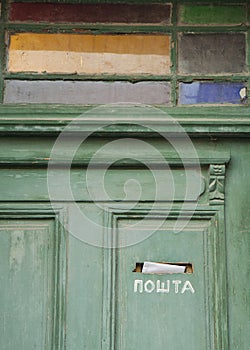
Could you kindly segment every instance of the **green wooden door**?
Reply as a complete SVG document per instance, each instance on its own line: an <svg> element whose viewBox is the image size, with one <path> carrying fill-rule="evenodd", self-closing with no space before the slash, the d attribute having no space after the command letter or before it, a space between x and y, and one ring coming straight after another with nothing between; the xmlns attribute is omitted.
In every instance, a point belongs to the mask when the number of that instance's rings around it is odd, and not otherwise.
<svg viewBox="0 0 250 350"><path fill-rule="evenodd" d="M89 159L101 146L117 140L113 127L108 139L105 135L92 138L77 150L72 167L68 168L61 160L51 165L48 175L47 159L56 140L54 135L36 136L36 143L32 137L8 136L2 138L2 149L7 150L0 169L1 186L0 199L0 266L1 332L0 343L2 349L77 350L81 349L102 350L169 349L178 350L219 350L236 349L247 350L248 346L246 329L248 322L247 305L248 291L247 287L249 220L249 197L242 187L247 186L249 143L248 139L235 140L221 139L212 142L208 138L192 139L199 158L198 166L187 154L184 162L178 158L171 144L154 137L142 140L161 152L170 167L161 166L162 158L156 159L130 139L130 146L134 153L134 158L123 157L126 153L123 142L104 151L103 162L97 161L90 169L86 168ZM147 262L191 265L192 269L185 273L167 274L134 272L136 265ZM107 164L113 161L114 154L120 154L122 160L107 168L103 182L98 178ZM74 202L70 198L66 186L69 173ZM137 155L149 165L150 169L135 160ZM72 140L71 135L65 145L65 155ZM155 198L155 178L159 188ZM186 190L187 177L190 188ZM56 192L51 193L51 183ZM13 142L17 145L13 151Z"/></svg>
<svg viewBox="0 0 250 350"><path fill-rule="evenodd" d="M206 188L209 182L214 181L213 167L218 168L224 177L224 165L202 165L201 173L192 165L186 169L173 158L175 169L132 167L129 159L124 166L109 168L105 175L106 189L113 200L107 202L99 177L103 170L103 166L91 169L77 166L70 170L76 202L68 201L67 189L62 186L68 171L65 167L52 167L49 172L45 169L2 169L2 197L12 188L8 211L3 205L1 234L1 298L3 305L3 317L4 335L1 339L3 348L12 349L61 349L64 343L67 349L116 349L123 350L140 348L147 349L161 349L175 345L176 349L220 348L226 349L226 331L217 329L219 322L228 323L223 296L225 292L225 278L219 275L225 270L225 238L223 225L224 202L210 197ZM138 263L146 261L153 262L190 263L193 270L191 274L144 274L133 271ZM191 175L191 190L186 198L188 204L184 207L180 204L186 192L185 173ZM124 202L124 182L134 179ZM166 183L172 177L177 187L174 196L170 197L171 185ZM160 196L155 202L153 185L157 178ZM137 192L139 179L142 188L140 201ZM201 195L201 203L193 205ZM51 183L47 185L46 181L51 182L55 193L51 192ZM216 244L221 248L219 257ZM85 184L88 175L92 180ZM177 223L182 226L176 231ZM23 204L17 202L24 198Z"/></svg>

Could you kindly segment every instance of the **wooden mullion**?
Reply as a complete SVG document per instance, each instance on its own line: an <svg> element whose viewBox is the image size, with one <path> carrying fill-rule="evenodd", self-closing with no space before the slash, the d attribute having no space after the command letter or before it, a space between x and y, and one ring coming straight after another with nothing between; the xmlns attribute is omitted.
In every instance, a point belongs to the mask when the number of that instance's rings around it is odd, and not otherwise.
<svg viewBox="0 0 250 350"><path fill-rule="evenodd" d="M3 71L5 68L5 46L4 42L5 38L4 31L4 27L1 23L0 28L0 68L1 66L0 71L0 103L3 103L4 85L4 76Z"/></svg>
<svg viewBox="0 0 250 350"><path fill-rule="evenodd" d="M6 73L3 78L10 80L14 79L19 80L75 80L84 81L88 80L97 81L101 80L104 81L128 81L132 82L147 81L169 81L173 78L169 75L164 75L160 76L152 75L137 75L132 76L126 75L95 75L73 74L51 74L45 73L47 74L25 73Z"/></svg>
<svg viewBox="0 0 250 350"><path fill-rule="evenodd" d="M154 0L156 1L148 0L16 0L16 2L30 2L34 3L38 2L43 3L57 3L61 4L65 3L76 4L83 4L81 3L88 4L97 4L114 3L112 4L119 3L126 3L135 4L150 3L154 2L155 3L170 3L173 1L159 0Z"/></svg>
<svg viewBox="0 0 250 350"><path fill-rule="evenodd" d="M201 0L197 1L191 0L155 0L156 1L148 0L16 0L16 2L20 1L25 2L31 2L36 3L34 2L47 3L70 3L74 4L89 3L97 4L110 3L139 3L137 4L144 3L163 3L184 4L192 4L196 3L201 4L207 4L209 3L218 4L231 4L244 5L248 3L248 1L246 0L237 2L237 0L219 0L221 1L215 0Z"/></svg>
<svg viewBox="0 0 250 350"><path fill-rule="evenodd" d="M5 24L7 20L8 14L8 1L6 0L2 0L1 7L1 12L0 33L0 104L4 103L3 102L4 96L4 73L6 70L6 41Z"/></svg>
<svg viewBox="0 0 250 350"><path fill-rule="evenodd" d="M177 75L177 79L182 81L184 82L201 81L205 81L226 82L238 82L247 81L249 77L249 73L245 73L247 74L237 74L231 75L233 74L223 75L193 75Z"/></svg>
<svg viewBox="0 0 250 350"><path fill-rule="evenodd" d="M90 24L68 23L69 24L61 23L54 23L56 24L48 23L18 23L7 23L6 26L7 29L12 32L28 32L41 33L42 30L44 34L45 33L57 33L62 31L63 33L86 34L101 34L110 33L115 34L117 33L122 34L122 33L126 34L131 33L131 34L138 33L148 33L152 34L157 33L169 33L173 29L171 25L121 25L111 24Z"/></svg>
<svg viewBox="0 0 250 350"><path fill-rule="evenodd" d="M246 51L246 65L248 70L247 81L247 85L248 93L250 90L250 30L248 30L247 34ZM250 20L250 4L248 7L248 17ZM248 98L248 104L250 103Z"/></svg>
<svg viewBox="0 0 250 350"><path fill-rule="evenodd" d="M178 46L177 39L177 5L173 3L172 12L172 20L173 28L171 42L172 47L171 48L171 60L172 64L171 71L172 75L171 92L171 101L173 106L176 106L178 98L177 89L177 69L178 53L178 49L177 44Z"/></svg>
<svg viewBox="0 0 250 350"><path fill-rule="evenodd" d="M62 31L66 33L82 34L83 33L103 34L108 33L116 34L117 33L121 34L136 33L168 33L179 32L203 34L208 33L232 33L245 32L250 29L250 25L224 26L191 26L187 25L183 26L171 25L127 25L105 24L98 24L60 23L22 23L10 22L6 24L6 29L12 32L27 32L27 31L40 33L41 31L51 33L56 33ZM173 12L175 7L173 6Z"/></svg>
<svg viewBox="0 0 250 350"><path fill-rule="evenodd" d="M203 34L212 33L218 34L225 33L236 33L241 32L245 33L250 27L249 25L233 25L229 26L223 25L219 26L209 25L198 26L182 25L177 27L177 31L179 32Z"/></svg>

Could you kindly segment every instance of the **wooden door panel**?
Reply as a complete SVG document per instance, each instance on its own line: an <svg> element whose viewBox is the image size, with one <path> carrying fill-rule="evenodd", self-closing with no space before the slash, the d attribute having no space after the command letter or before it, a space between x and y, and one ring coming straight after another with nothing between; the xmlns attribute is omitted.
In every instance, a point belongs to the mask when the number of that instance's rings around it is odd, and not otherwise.
<svg viewBox="0 0 250 350"><path fill-rule="evenodd" d="M147 350L169 348L194 350L195 349L227 349L227 339L226 330L227 318L224 297L226 292L225 267L225 252L223 248L225 244L223 231L223 216L216 211L201 211L197 210L192 218L183 228L181 232L175 232L175 225L179 212L167 215L167 211L157 212L145 220L142 213L139 221L139 213L131 213L117 218L116 231L119 240L125 235L136 234L137 231L145 232L146 239L142 241L122 249L118 249L113 253L116 264L113 294L113 313L114 325L111 324L114 348L121 350L133 350L138 348ZM134 271L137 262L141 263L146 261L153 262L192 263L193 273L161 274L146 274ZM159 227L159 218L163 218L169 216ZM221 249L220 253L216 250L215 245L219 242ZM158 227L152 234L148 235L147 231L152 232L153 227Z"/></svg>
<svg viewBox="0 0 250 350"><path fill-rule="evenodd" d="M27 207L22 205L17 205L11 209L1 208L0 215L0 300L1 306L0 323L1 327L0 348L7 350L25 350L29 349L48 350L63 349L65 327L64 325L66 266L66 237L63 229L58 222L58 218L61 214L59 210L56 214L51 209L36 205L36 209L31 205Z"/></svg>
<svg viewBox="0 0 250 350"><path fill-rule="evenodd" d="M54 293L55 261L54 257L56 247L53 233L54 229L54 224L53 220L12 220L0 220L0 256L1 261L0 265L1 312L1 322L4 330L0 338L0 348L7 350L46 349L52 349L54 316Z"/></svg>

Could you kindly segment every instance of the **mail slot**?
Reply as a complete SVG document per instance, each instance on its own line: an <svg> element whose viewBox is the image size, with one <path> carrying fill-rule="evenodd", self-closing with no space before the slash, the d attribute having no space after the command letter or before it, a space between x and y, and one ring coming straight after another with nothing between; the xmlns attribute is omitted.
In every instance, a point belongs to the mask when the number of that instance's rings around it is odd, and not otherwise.
<svg viewBox="0 0 250 350"><path fill-rule="evenodd" d="M188 273L193 273L193 265L189 263L179 263L159 262L153 262L145 261L147 262L140 263L136 263L136 266L133 272L140 272L146 274L169 274Z"/></svg>

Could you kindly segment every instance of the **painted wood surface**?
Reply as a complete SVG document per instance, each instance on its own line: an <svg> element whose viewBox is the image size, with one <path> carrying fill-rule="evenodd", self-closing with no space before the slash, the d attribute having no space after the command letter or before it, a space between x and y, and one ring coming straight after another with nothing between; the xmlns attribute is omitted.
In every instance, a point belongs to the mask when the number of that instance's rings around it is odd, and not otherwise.
<svg viewBox="0 0 250 350"><path fill-rule="evenodd" d="M109 4L105 3L95 4L83 4L33 3L15 2L10 4L9 20L14 21L34 21L51 22L55 23L60 22L69 22L98 23L115 23L138 24L143 23L143 24L170 23L171 8L171 4L151 4L129 4L117 3Z"/></svg>
<svg viewBox="0 0 250 350"><path fill-rule="evenodd" d="M189 170L189 181L190 187L188 193L186 193L186 178L184 170L174 171L175 179L172 179L173 173L165 170L152 169L152 171L140 170L136 169L118 171L120 170L109 170L105 176L107 182L106 193L96 187L96 183L100 181L98 170L90 170L87 174L85 169L73 170L71 174L72 182L72 197L68 195L67 188L68 172L63 169L59 169L51 170L50 175L58 181L53 181L53 191L55 198L60 201L69 201L73 199L77 201L86 200L90 201L95 200L106 200L121 201L124 197L124 184L131 179L135 182L129 187L127 195L127 200L136 201L139 196L142 201L150 201L151 197L160 200L164 200L168 194L171 200L176 201L182 201L185 197L187 201L197 200L200 194L203 193L205 184L203 180L196 169ZM8 196L8 200L12 202L21 200L30 201L36 196L41 201L49 201L51 193L47 189L47 172L45 169L38 172L32 169L11 170L1 169L0 173L3 189L0 195L1 201ZM34 186L31 188L28 183L35 181ZM10 193L9 187L5 186L11 186L12 190ZM138 188L138 181L142 189ZM158 184L154 185L157 178ZM140 181L141 177L144 180Z"/></svg>
<svg viewBox="0 0 250 350"><path fill-rule="evenodd" d="M76 81L31 81L9 80L5 82L5 90L4 103L8 104L25 103L48 103L98 105L98 104L121 103L137 103L159 105L168 105L170 102L170 84L167 82L142 82L134 83L118 81L114 82L102 82L86 81L82 82Z"/></svg>
<svg viewBox="0 0 250 350"><path fill-rule="evenodd" d="M214 341L214 330L210 329L208 319L213 323L213 306L218 309L215 305L222 302L217 300L210 286L217 282L213 281L215 275L220 273L220 267L213 264L216 260L215 252L212 248L215 237L220 233L214 229L215 221L212 215L210 220L207 221L201 218L191 222L180 232L174 235L175 218L169 218L148 238L138 244L116 251L116 260L117 266L115 283L116 287L116 313L114 338L115 348L120 350L137 348L152 349L159 349L175 347L189 349L211 349L211 343L215 348L219 338ZM194 268L194 274L170 274L166 275L156 274L151 275L132 272L136 261L192 261ZM124 241L131 233L136 234L139 230L141 235L147 233L150 228L159 226L159 219L152 217L140 222L140 218L134 218L131 212L131 219L129 215L121 217L118 221L119 238ZM219 348L225 348L222 341ZM225 286L222 282L221 288L225 290ZM208 266L212 264L216 271ZM120 303L121 298L127 302ZM132 226L137 222L136 229ZM188 282L190 289L186 288ZM143 335L138 338L138 333ZM223 254L221 250L221 259Z"/></svg>
<svg viewBox="0 0 250 350"><path fill-rule="evenodd" d="M0 288L1 302L1 328L0 347L7 350L44 349L52 349L52 344L54 341L53 331L54 325L54 298L55 292L54 279L56 271L56 265L55 256L57 255L53 221L43 220L5 219L1 218L0 223L0 258L1 284Z"/></svg>
<svg viewBox="0 0 250 350"><path fill-rule="evenodd" d="M145 339L152 330L149 326L149 318L144 317L137 328L132 327L142 313L154 319L154 333L144 348L150 350L155 347L168 343L173 336L161 328L162 324L157 324L157 320L170 322L172 331L174 319L183 332L183 337L188 338L187 349L193 350L197 340L195 324L199 329L201 335L205 333L204 322L216 321L210 329L212 335L214 331L220 336L215 338L219 349L238 348L247 350L249 342L247 306L249 302L248 279L249 214L248 216L249 198L247 190L242 191L242 184L247 185L247 177L249 173L249 138L218 138L213 140L209 137L198 140L196 136L194 140L196 149L206 158L208 153L211 160L218 153L231 152L231 159L226 171L225 194L226 209L225 213L225 232L221 225L224 215L217 216L203 235L210 241L201 240L199 233L203 232L204 216L194 218L194 227L190 226L183 234L172 234L171 226L165 226L141 246L136 245L127 249L116 251L117 266L116 275L117 288L115 294L102 294L103 281L109 281L109 265L104 265L103 258L105 250L86 244L70 234L68 244L68 262L66 322L66 349L75 350L85 346L100 348L105 335L113 327L110 322L104 323L109 314L105 312L108 300L116 300L112 307L117 308L116 317L122 320L116 327L116 345L121 348L127 342L123 335L129 334L135 344L142 344L144 337L138 337L138 329L145 331ZM1 164L2 172L8 174L1 183L1 192L4 199L1 203L1 212L12 209L14 213L19 215L18 220L27 222L27 215L35 208L52 206L48 201L41 203L46 188L46 164L35 167L34 162L35 158L47 158L55 139L45 135L38 140L19 136L13 137L1 137L1 159L7 158L14 164ZM143 292L134 292L134 280L130 286L131 279L135 275L132 271L135 262L145 258L153 260L156 256L157 260L191 258L195 260L194 273L188 277L196 293L188 289L183 291L184 276L178 276L174 284L172 276L163 281L161 276L150 277L146 276L135 278L143 281ZM79 206L97 225L92 232L87 224L81 226L81 232L102 236L103 213L101 203L86 203L87 196L83 196ZM205 165L206 191L200 198L198 203L200 211L220 211L219 206L210 203L208 190L211 174ZM123 234L128 224L136 221L135 212L124 217L124 210L119 217L113 208L122 203L112 202L110 205L117 220L119 232ZM209 312L209 305L217 305L213 310L209 321L204 319L203 308L191 307L195 300L200 306L207 298L209 293L213 293L205 309ZM153 139L146 138L155 147L169 155L173 154L166 142L156 143L155 134ZM169 293L157 292L157 279L168 285L167 281L171 280ZM224 312L225 302L228 308L229 346L225 345L227 340L225 319L219 314ZM101 139L95 138L89 140L89 146L93 153L102 146ZM117 167L115 177L107 178L107 183L114 185L114 179L122 181L123 168ZM31 165L22 167L21 163L15 164L19 150L19 157L27 155ZM8 254L8 240L3 239L8 236L4 227L1 238L4 242L3 258ZM142 169L137 169L137 180L151 184ZM208 291L202 274L211 267L206 284L217 276L218 281L209 285ZM10 193L15 192L19 188L21 201L10 202ZM209 255L208 264L204 266L202 247L213 253ZM70 213L72 203L60 202L57 206L65 208L65 212ZM174 302L168 306L172 309L171 320L167 313L163 312L170 299ZM139 203L136 213L148 207L149 201ZM144 223L150 227L154 227L160 215ZM188 316L190 327L183 328L181 317ZM220 287L223 278L227 278L225 293ZM72 168L72 185L83 177L82 171L79 178L74 177ZM158 204L161 209L167 207L166 199ZM162 337L156 344L153 343L155 334ZM214 303L213 292L218 300L223 300L222 303ZM205 321L197 323L197 314ZM122 305L120 300L125 294L127 298ZM68 223L73 226L74 221L71 215ZM34 228L37 221L28 219ZM174 209L178 211L180 203L176 203ZM222 259L222 254L226 254L226 264ZM8 258L4 258L5 266L9 264ZM66 153L70 144L64 144ZM114 188L115 193L120 192L119 187ZM178 334L177 341L182 342L182 338ZM223 248L223 240L225 240L226 252ZM175 168L174 178L179 170ZM20 178L20 171L26 176ZM29 200L24 194L30 193ZM166 247L162 244L162 240L166 242ZM116 299L112 299L112 295L116 295ZM64 220L68 225L67 216ZM201 341L205 344L204 336ZM213 346L207 345L208 350ZM176 307L173 306L177 298ZM226 265L228 269L225 274Z"/></svg>
<svg viewBox="0 0 250 350"><path fill-rule="evenodd" d="M77 350L80 348L102 349L102 316L103 304L108 302L108 300L103 300L103 249L85 243L69 233L68 246L68 253L67 262L68 270L67 291L66 334L65 349L70 350ZM96 223L94 231L89 225L87 217L84 227L81 228L86 235L102 236L102 212L98 208L94 208L83 203L79 206L87 209L88 214ZM74 219L72 215L68 219L68 228L74 224Z"/></svg>
<svg viewBox="0 0 250 350"><path fill-rule="evenodd" d="M103 106L103 111L92 106L53 106L47 105L11 106L5 105L0 108L0 131L1 135L14 135L18 134L26 136L34 136L57 135L65 129L69 122L75 120L73 130L74 133L85 131L95 135L98 128L98 134L104 136L111 136L115 134L120 136L128 133L132 135L139 135L143 137L147 137L153 134L159 135L159 132L166 133L173 135L180 134L184 131L193 136L225 136L238 137L240 136L249 137L250 133L250 123L249 116L250 110L247 105L237 106L231 106L215 107L207 106L205 111L203 107L173 107L160 108L140 106L116 106L115 113L115 122L110 116L110 109ZM171 119L166 118L167 114L171 116L181 125L183 129L178 128L173 124ZM148 128L143 127L146 122ZM108 126L103 129L103 125Z"/></svg>
<svg viewBox="0 0 250 350"><path fill-rule="evenodd" d="M170 50L169 45L170 39L169 35L162 35L158 34L154 35L133 34L127 35L86 35L64 34L45 34L24 33L11 35L10 42L8 64L8 70L11 72L24 72L71 73L100 74L104 73L111 74L151 74L160 75L167 74L170 70Z"/></svg>

